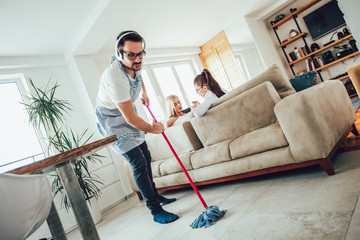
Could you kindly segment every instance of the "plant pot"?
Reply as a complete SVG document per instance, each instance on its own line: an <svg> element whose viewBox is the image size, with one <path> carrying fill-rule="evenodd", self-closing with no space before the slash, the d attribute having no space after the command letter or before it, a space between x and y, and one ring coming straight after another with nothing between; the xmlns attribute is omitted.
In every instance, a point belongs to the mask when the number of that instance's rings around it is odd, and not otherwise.
<svg viewBox="0 0 360 240"><path fill-rule="evenodd" d="M96 198L94 197L92 197L86 201L91 215L93 219L94 223L95 224L99 223L102 219L102 217L98 202Z"/></svg>

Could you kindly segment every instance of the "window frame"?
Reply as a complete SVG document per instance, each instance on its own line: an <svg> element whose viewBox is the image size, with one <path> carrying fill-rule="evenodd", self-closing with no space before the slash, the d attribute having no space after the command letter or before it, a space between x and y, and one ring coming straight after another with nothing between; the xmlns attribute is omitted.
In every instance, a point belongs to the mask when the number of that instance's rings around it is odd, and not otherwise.
<svg viewBox="0 0 360 240"><path fill-rule="evenodd" d="M27 84L25 75L21 73L15 73L13 74L0 74L0 84L12 83L15 82L20 94L23 103L28 104L29 102L28 98L26 97L30 97L30 92L29 88ZM29 123L33 128L39 143L42 151L41 154L33 155L26 158L18 159L12 162L5 165L4 166L10 165L14 163L22 161L28 158L30 158L35 162L43 159L44 158L38 159L36 159L36 156L38 156L42 154L45 158L46 155L44 149L46 149L46 145L43 134L40 129L31 122L32 123ZM28 113L27 108L26 111ZM27 164L23 165L24 166Z"/></svg>
<svg viewBox="0 0 360 240"><path fill-rule="evenodd" d="M155 68L160 67L170 67L174 75L176 82L177 83L184 98L186 106L190 106L191 104L191 99L188 99L187 95L178 73L176 70L176 65L186 64L190 66L190 68L194 75L195 76L197 75L196 70L196 68L192 59L183 59L181 60L174 60L166 62L156 62L145 64L144 64L143 68L147 73L149 77L151 85L152 85L157 96L159 102L162 108L163 114L164 112L165 119L167 118L166 101L166 97L163 93L159 84L159 82L154 71Z"/></svg>

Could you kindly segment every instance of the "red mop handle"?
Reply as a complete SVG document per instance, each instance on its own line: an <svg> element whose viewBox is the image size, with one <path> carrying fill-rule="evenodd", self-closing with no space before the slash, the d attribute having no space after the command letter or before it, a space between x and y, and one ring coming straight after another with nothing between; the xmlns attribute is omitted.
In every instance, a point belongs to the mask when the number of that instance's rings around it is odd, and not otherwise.
<svg viewBox="0 0 360 240"><path fill-rule="evenodd" d="M174 149L164 132L162 132L162 134L164 138L169 146L174 155L181 167L191 185L195 192L199 198L201 202L205 209L206 207L207 209L207 205L201 195L191 178L188 173L181 161ZM148 105L146 105L147 108L152 117L157 124L157 121L155 117L152 113Z"/></svg>

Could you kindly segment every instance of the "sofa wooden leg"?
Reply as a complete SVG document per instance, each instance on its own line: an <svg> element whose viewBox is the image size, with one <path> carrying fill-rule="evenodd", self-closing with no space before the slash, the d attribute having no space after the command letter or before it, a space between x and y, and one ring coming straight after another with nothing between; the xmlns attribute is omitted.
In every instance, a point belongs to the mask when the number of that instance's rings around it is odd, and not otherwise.
<svg viewBox="0 0 360 240"><path fill-rule="evenodd" d="M335 175L335 172L332 164L331 159L327 158L324 159L319 162L319 163L323 170L327 172L328 175Z"/></svg>
<svg viewBox="0 0 360 240"><path fill-rule="evenodd" d="M359 133L356 127L355 123L354 122L352 126L353 126L353 127L351 131L355 136L359 136Z"/></svg>
<svg viewBox="0 0 360 240"><path fill-rule="evenodd" d="M143 198L139 191L136 191L137 197L138 195L139 200L143 200Z"/></svg>

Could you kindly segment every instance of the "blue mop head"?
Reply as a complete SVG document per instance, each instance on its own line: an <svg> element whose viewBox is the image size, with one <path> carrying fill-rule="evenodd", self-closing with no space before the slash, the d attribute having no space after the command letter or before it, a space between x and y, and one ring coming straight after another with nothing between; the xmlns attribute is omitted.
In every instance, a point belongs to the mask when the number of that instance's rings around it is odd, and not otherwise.
<svg viewBox="0 0 360 240"><path fill-rule="evenodd" d="M190 226L193 228L200 228L204 226L205 226L205 228L209 227L224 216L227 210L218 210L220 209L216 206L211 206L206 208L206 211L203 212Z"/></svg>

